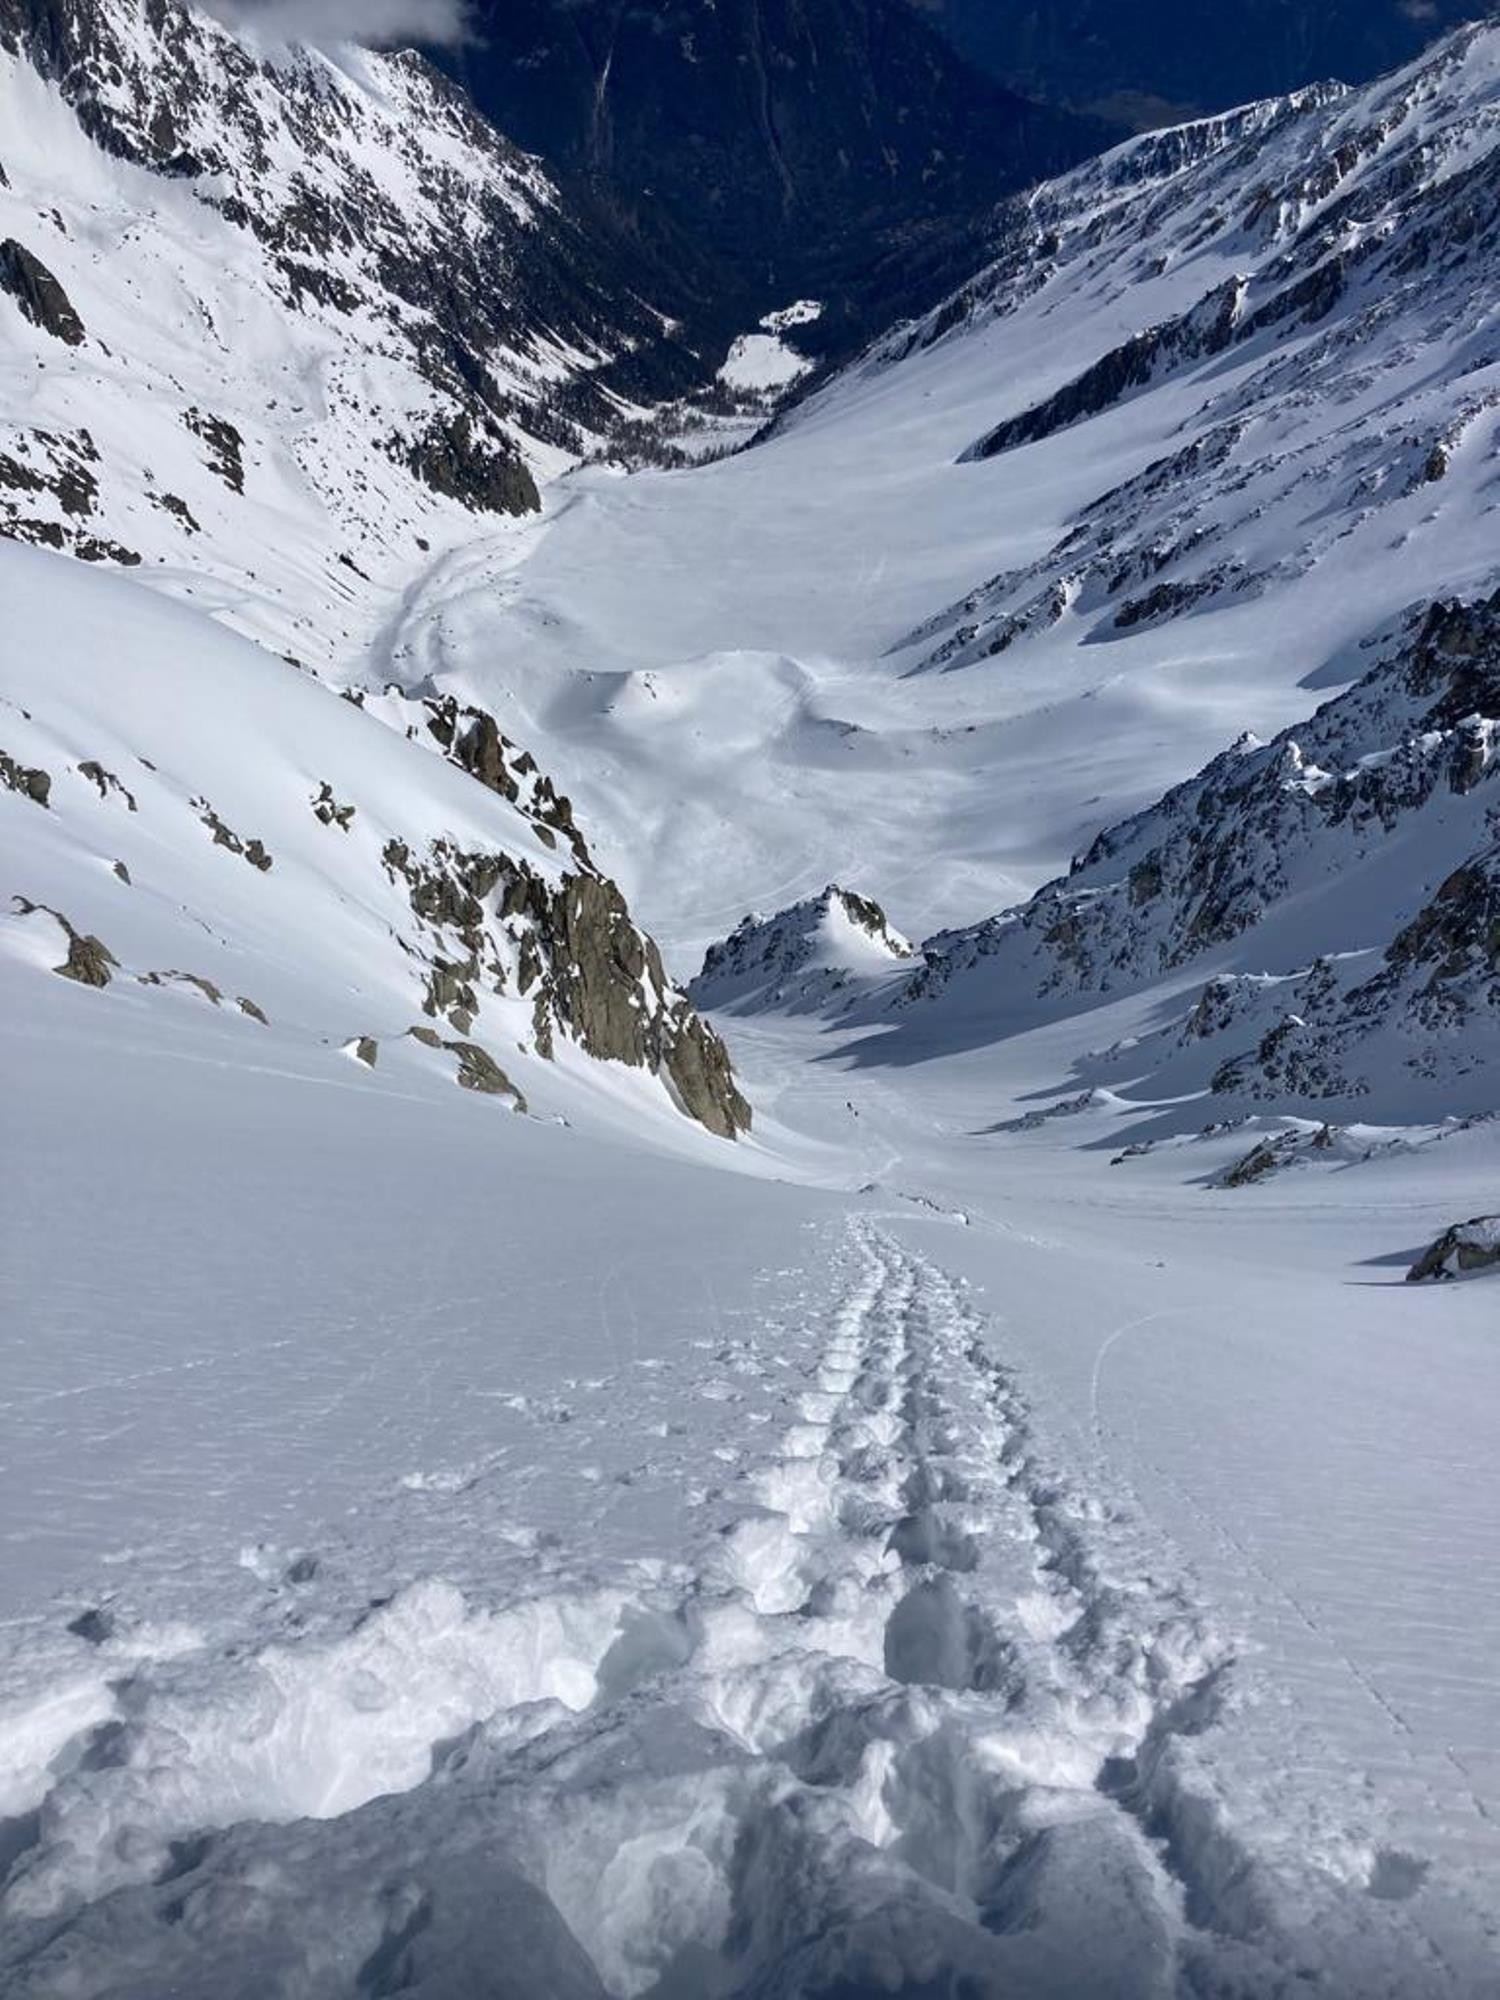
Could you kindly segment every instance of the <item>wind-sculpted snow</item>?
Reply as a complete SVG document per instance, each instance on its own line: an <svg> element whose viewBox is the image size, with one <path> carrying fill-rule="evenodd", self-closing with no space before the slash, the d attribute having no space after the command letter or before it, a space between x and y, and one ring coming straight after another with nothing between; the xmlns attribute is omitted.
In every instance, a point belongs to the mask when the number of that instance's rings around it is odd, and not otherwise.
<svg viewBox="0 0 1500 2000"><path fill-rule="evenodd" d="M1292 1979L1374 1998L1478 1992L1474 1940L1450 1928L1443 1964L1403 1914L1422 1864L1325 1823L1311 1869L1278 1827L1222 1795L1218 1739L1243 1673L1232 1638L1163 1563L1128 1512L1086 1497L1052 1466L1015 1378L959 1285L867 1220L849 1232L842 1302L794 1360L757 1341L734 1356L746 1388L770 1391L780 1422L711 1504L686 1567L623 1566L607 1584L514 1553L511 1599L491 1607L427 1580L339 1628L308 1565L291 1598L300 1615L251 1650L107 1629L77 1637L68 1695L14 1718L15 1742L37 1762L12 1784L41 1808L6 1889L6 1992L121 1997L172 1988L225 1995L494 1991L502 1994L810 1996L948 1990L1057 1996L1263 1995Z"/></svg>

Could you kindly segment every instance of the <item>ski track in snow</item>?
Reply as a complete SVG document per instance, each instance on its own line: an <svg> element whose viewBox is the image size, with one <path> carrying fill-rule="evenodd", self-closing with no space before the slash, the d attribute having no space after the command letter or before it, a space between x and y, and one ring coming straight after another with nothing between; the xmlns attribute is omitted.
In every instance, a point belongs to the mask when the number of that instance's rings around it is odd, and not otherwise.
<svg viewBox="0 0 1500 2000"><path fill-rule="evenodd" d="M1240 1650L1123 1505L1084 1492L1049 1462L1016 1379L958 1283L865 1215L848 1223L846 1288L798 1370L776 1338L712 1348L700 1395L741 1400L729 1377L783 1383L780 1435L698 1503L708 1518L692 1562L626 1564L623 1580L561 1580L540 1552L517 1599L492 1610L429 1578L341 1627L315 1613L273 1645L174 1667L193 1636L142 1633L128 1669L106 1663L100 1703L38 1706L54 1783L38 1814L2 1828L20 1853L7 1892L0 1987L8 1996L97 1995L200 1991L207 1943L220 1955L215 1994L468 1993L461 1969L503 1943L523 1992L775 2000L794 1995L1261 1996L1310 1979L1331 1995L1466 1995L1484 1990L1402 1914L1427 1867L1327 1818L1338 1801L1308 1798L1318 1851L1294 1852L1297 1812L1226 1792L1214 1743L1239 1703ZM333 1983L319 1942L333 1931L358 1948L358 1979ZM549 1922L512 1934L517 1877L550 1903ZM455 1891L476 1869L492 1878L479 1900Z"/></svg>

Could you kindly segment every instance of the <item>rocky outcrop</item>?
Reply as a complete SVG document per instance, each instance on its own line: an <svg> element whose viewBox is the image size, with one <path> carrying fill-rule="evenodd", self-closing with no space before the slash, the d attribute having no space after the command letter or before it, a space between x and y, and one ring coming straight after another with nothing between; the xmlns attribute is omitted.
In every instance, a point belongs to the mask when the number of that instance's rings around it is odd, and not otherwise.
<svg viewBox="0 0 1500 2000"><path fill-rule="evenodd" d="M5 752L0 751L0 783L44 808L48 805L52 783L51 775L42 768L24 766Z"/></svg>
<svg viewBox="0 0 1500 2000"><path fill-rule="evenodd" d="M524 1114L528 1109L525 1097L483 1047L468 1040L443 1038L433 1029L419 1025L408 1029L408 1035L426 1047L449 1052L457 1058L456 1081L460 1087L481 1095L504 1095L511 1099L516 1110ZM361 1038L355 1052L360 1060L374 1067L374 1055L363 1053L368 1038Z"/></svg>
<svg viewBox="0 0 1500 2000"><path fill-rule="evenodd" d="M97 518L99 451L87 428L63 432L16 426L6 432L6 448L0 448L0 534L36 545L70 552L82 560L134 566L141 561L139 554L86 524Z"/></svg>
<svg viewBox="0 0 1500 2000"><path fill-rule="evenodd" d="M418 930L403 943L417 965L424 1012L467 1038L493 998L519 997L529 1004L533 1048L550 1060L559 1037L573 1041L590 1057L646 1069L664 1081L687 1113L718 1136L732 1138L750 1126L751 1108L738 1090L724 1045L667 977L656 944L636 927L615 884L591 870L573 869L554 882L527 861L499 851L465 851L441 839L419 854L406 842L389 841L382 857L390 877L403 883Z"/></svg>
<svg viewBox="0 0 1500 2000"><path fill-rule="evenodd" d="M560 835L571 848L576 859L586 867L593 867L586 842L574 819L570 799L559 793L528 751L520 750L499 728L491 713L472 704L461 705L452 695L425 699L426 729L449 760L532 820L548 846Z"/></svg>
<svg viewBox="0 0 1500 2000"><path fill-rule="evenodd" d="M913 958L913 946L890 926L882 908L872 900L830 883L820 894L769 917L749 913L728 938L709 947L700 971L687 990L697 1006L743 1012L768 1010L806 1012L831 1008L842 1012Z"/></svg>
<svg viewBox="0 0 1500 2000"><path fill-rule="evenodd" d="M332 787L327 781L323 781L310 801L315 818L324 826L336 826L345 833L350 832L356 813L356 807L350 803L341 803L336 799Z"/></svg>
<svg viewBox="0 0 1500 2000"><path fill-rule="evenodd" d="M139 809L133 793L124 785L115 773L107 769L97 759L88 759L81 762L78 766L79 775L95 786L101 800L107 800L112 792L123 801L128 811L134 813Z"/></svg>
<svg viewBox="0 0 1500 2000"><path fill-rule="evenodd" d="M184 426L205 445L208 468L235 494L244 494L244 439L238 428L230 420L190 407L183 415Z"/></svg>
<svg viewBox="0 0 1500 2000"><path fill-rule="evenodd" d="M201 822L210 832L215 845L224 847L232 853L241 857L260 872L268 872L273 865L273 858L260 837L244 838L227 825L207 800L199 798L192 802L199 813Z"/></svg>
<svg viewBox="0 0 1500 2000"><path fill-rule="evenodd" d="M537 511L541 505L535 482L516 450L493 426L478 421L467 410L433 422L414 442L396 438L391 453L432 490L456 500L472 511L516 515Z"/></svg>
<svg viewBox="0 0 1500 2000"><path fill-rule="evenodd" d="M0 240L0 290L10 295L24 316L42 330L70 346L80 346L87 336L84 325L59 281L33 253L14 239Z"/></svg>
<svg viewBox="0 0 1500 2000"><path fill-rule="evenodd" d="M118 969L119 961L98 936L79 931L66 916L51 906L34 902L18 894L12 900L21 915L26 916L41 912L53 918L66 936L68 947L65 962L52 968L59 976L86 986L103 989L110 984L113 970Z"/></svg>
<svg viewBox="0 0 1500 2000"><path fill-rule="evenodd" d="M1500 1215L1487 1215L1455 1225L1443 1233L1407 1271L1407 1282L1446 1280L1500 1268Z"/></svg>

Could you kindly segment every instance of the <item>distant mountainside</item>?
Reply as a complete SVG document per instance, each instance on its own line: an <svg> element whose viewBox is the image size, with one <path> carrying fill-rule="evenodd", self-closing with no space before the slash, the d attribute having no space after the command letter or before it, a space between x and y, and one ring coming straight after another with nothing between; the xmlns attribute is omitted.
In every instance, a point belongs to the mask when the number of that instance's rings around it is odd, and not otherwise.
<svg viewBox="0 0 1500 2000"><path fill-rule="evenodd" d="M752 1013L772 1006L781 1011L814 1012L859 998L868 981L899 971L913 956L913 946L890 928L879 905L836 885L828 885L820 894L767 919L750 912L726 941L712 947L688 992L698 1007Z"/></svg>
<svg viewBox="0 0 1500 2000"><path fill-rule="evenodd" d="M1149 1075L1152 1095L1209 1089L1225 1107L1329 1108L1346 1116L1367 1102L1378 1116L1412 1118L1493 1106L1500 1040L1500 593L1482 602L1433 604L1378 644L1375 663L1355 685L1267 745L1247 738L1146 812L1103 833L1069 876L984 926L932 940L904 1001L972 1022L990 1005L998 1018L1059 1011L1157 983L1175 994L1155 1032L1092 1060L1090 1081L1139 1085ZM1200 966L1212 975L1184 985L1182 975Z"/></svg>
<svg viewBox="0 0 1500 2000"><path fill-rule="evenodd" d="M863 1062L976 1045L1148 994L1149 1027L1093 1054L1072 1081L1217 1113L1434 1119L1492 1109L1500 1066L1500 557L1495 538L1500 361L1492 282L1500 236L1500 28L1474 27L1361 92L1322 87L1134 142L1010 207L1006 254L920 323L897 331L784 427L829 430L842 398L897 402L905 375L992 411L956 455L956 480L992 466L1014 492L1062 495L1063 534L901 636L891 668L938 704L1044 701L1034 757L1129 765L1129 739L1110 727L1129 676L1159 668L1161 726L1170 736L1196 702L1220 716L1228 738L1256 674L1293 671L1303 717L1264 740L1246 731L1195 775L1092 837L1068 872L997 916L929 938L922 965L895 995L883 968L868 983L866 1017L888 1027L860 1050ZM1024 394L992 364L997 352L1033 366ZM1083 701L1061 699L1073 675L1089 676Z"/></svg>
<svg viewBox="0 0 1500 2000"><path fill-rule="evenodd" d="M1001 197L1095 153L1116 134L1099 123L1032 104L973 70L901 0L677 0L645 9L611 0L480 0L474 42L445 59L497 127L544 157L569 187L633 240L642 263L693 324L725 337L809 292L827 307L807 343L836 353L927 301L982 255L989 212Z"/></svg>
<svg viewBox="0 0 1500 2000"><path fill-rule="evenodd" d="M1246 0L1217 11L1193 0L1044 0L912 0L970 62L1010 86L1048 100L1143 126L1167 123L1264 98L1330 78L1357 85L1410 59L1443 31L1494 11L1480 0Z"/></svg>

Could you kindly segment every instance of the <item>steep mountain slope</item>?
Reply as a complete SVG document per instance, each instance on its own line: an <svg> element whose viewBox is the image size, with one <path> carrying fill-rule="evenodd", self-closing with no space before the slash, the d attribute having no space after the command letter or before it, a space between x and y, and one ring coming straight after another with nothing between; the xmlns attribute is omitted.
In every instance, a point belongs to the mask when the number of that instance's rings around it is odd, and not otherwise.
<svg viewBox="0 0 1500 2000"><path fill-rule="evenodd" d="M1131 1096L1161 1098L1210 1086L1229 1112L1269 1104L1328 1115L1409 1118L1494 1109L1500 1055L1500 599L1471 605L1439 604L1384 639L1377 662L1355 686L1267 745L1248 737L1152 809L1102 834L1069 874L1022 907L974 930L934 940L905 998L916 1017L935 1004L978 1034L1156 984L1175 995L1164 1023L1087 1065L1093 1081L1128 1079ZM1214 976L1185 990L1178 974L1209 966Z"/></svg>
<svg viewBox="0 0 1500 2000"><path fill-rule="evenodd" d="M1245 0L1216 16L1192 0L1148 0L1123 8L1096 0L914 0L971 62L1016 88L1056 102L1088 107L1146 125L1222 109L1333 77L1355 85L1410 59L1441 32L1489 11L1477 0Z"/></svg>
<svg viewBox="0 0 1500 2000"><path fill-rule="evenodd" d="M811 351L845 354L900 313L921 308L984 254L989 211L1000 197L1095 152L1113 134L1101 124L1033 105L972 71L900 0L688 0L641 9L615 0L500 0L476 7L474 42L445 58L499 128L539 152L631 239L663 298L706 338L723 344L765 313L811 293L827 308L807 337Z"/></svg>
<svg viewBox="0 0 1500 2000"><path fill-rule="evenodd" d="M620 392L673 386L690 363L538 166L489 128L450 83L413 55L256 48L200 14L127 0L52 7L39 0L4 0L0 29L0 524L12 536L148 569L169 587L216 595L223 617L320 668L358 642L421 562L423 549L472 535L478 518L537 506L535 475L553 472L618 416Z"/></svg>
<svg viewBox="0 0 1500 2000"><path fill-rule="evenodd" d="M5 605L0 782L6 860L0 958L12 1028L34 1032L61 1013L69 1034L127 1047L133 1041L245 1068L292 1059L334 1079L349 1061L499 1097L518 1109L587 1095L590 1068L605 1098L638 1070L642 1113L678 1106L719 1136L732 1137L750 1122L721 1045L668 980L655 946L636 929L616 889L594 866L565 800L485 715L388 698L383 717L349 702L188 609L156 600L127 578L85 574L54 555L0 546ZM556 1058L572 1084L554 1084L547 1066Z"/></svg>
<svg viewBox="0 0 1500 2000"><path fill-rule="evenodd" d="M1002 261L731 461L631 479L541 437L537 399L575 393L605 422L614 364L659 352L632 304L555 344L534 294L499 342L500 262L575 216L529 163L456 137L426 72L400 59L205 55L285 132L295 173L356 204L334 263L375 305L292 308L280 250L179 179L86 139L109 69L48 70L45 33L1 133L3 394L20 399L15 525L105 560L0 543L0 1090L10 1174L0 1224L0 1982L8 2000L474 2000L1062 1995L1069 2000L1490 2000L1500 1934L1493 1272L1416 1287L1403 1274L1455 1222L1492 1213L1500 1121L1484 1120L1492 1023L1496 597L1487 329L1496 37L1473 37L1366 97L1311 95L1133 147L1005 211ZM502 500L527 464L541 508L491 519L394 461L390 410L408 427L473 417ZM420 360L464 306L375 284L391 244L475 283L459 388L434 387ZM742 1087L636 919L680 950L778 902L713 955L698 994L724 1007ZM1420 1128L1355 1124L1337 1096L1285 1113L1293 1069L1370 1116L1401 1087ZM231 366L194 303L221 268L240 311ZM175 15L120 7L170 76ZM872 895L913 925L964 924L916 962ZM89 436L42 479L76 396ZM527 368L526 416L485 399ZM1232 1106L1211 1096L1216 1070L1248 1057ZM66 235L43 217L51 156ZM1026 898L1087 847L1077 878Z"/></svg>
<svg viewBox="0 0 1500 2000"><path fill-rule="evenodd" d="M994 459L1155 400L1167 450L1140 472L1079 506L1064 537L1037 562L995 577L918 637L924 666L959 667L1006 652L1062 620L1093 643L1266 597L1312 571L1348 540L1370 543L1388 526L1395 547L1482 519L1487 506L1445 506L1444 478L1480 481L1492 424L1494 333L1487 306L1499 89L1494 33L1458 36L1420 66L1353 98L1320 91L1136 144L1015 212L1013 250L892 350L899 354L1061 290L1101 303L1095 355L975 438L967 455ZM1122 308L1133 316L1129 334L1110 340L1111 323ZM1416 497L1426 503L1409 529L1397 511Z"/></svg>
<svg viewBox="0 0 1500 2000"><path fill-rule="evenodd" d="M412 56L259 48L199 14L123 0L57 8L16 0L0 13L0 497L6 609L7 962L21 1012L58 1005L52 971L117 1000L127 984L167 1000L149 1019L170 1044L183 993L280 1038L377 1059L381 1041L413 1035L397 1056L524 1104L528 1061L595 1057L606 1102L611 1061L660 1077L670 1102L725 1137L749 1122L721 1049L676 990L546 776L477 709L373 693L365 718L294 669L338 677L437 547L472 537L479 519L535 511L538 485L621 411L616 363L649 374L666 340L660 318L619 283L537 164L491 131L449 82ZM131 579L89 579L59 556L26 563L17 542L122 569ZM339 992L365 993L380 1021L339 1025ZM224 1059L256 1062L242 1038Z"/></svg>

